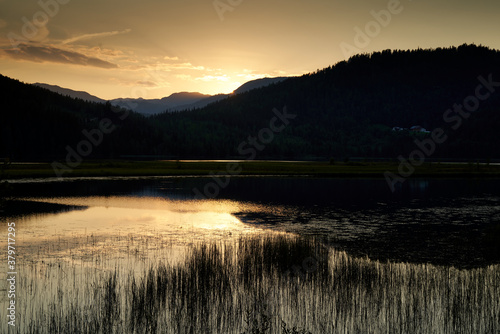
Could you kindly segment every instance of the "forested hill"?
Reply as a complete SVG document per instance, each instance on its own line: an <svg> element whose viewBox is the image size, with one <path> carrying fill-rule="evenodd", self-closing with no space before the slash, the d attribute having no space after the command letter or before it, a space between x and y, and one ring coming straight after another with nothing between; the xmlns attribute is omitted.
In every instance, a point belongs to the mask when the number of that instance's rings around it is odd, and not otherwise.
<svg viewBox="0 0 500 334"><path fill-rule="evenodd" d="M65 146L76 145L82 138L82 130L98 127L101 118L112 118L116 128L112 133L106 134L101 144L93 150L91 156L97 158L117 158L124 155L152 155L185 158L247 158L244 152L251 147L257 148L257 158L319 158L372 157L395 158L401 154L405 157L416 148L414 139L423 140L431 135L425 132L393 131L393 127L408 128L418 125L430 131L442 127L449 139L438 145L431 158L475 159L480 158L500 158L500 138L497 134L500 127L500 52L476 45L464 45L459 47L405 51L388 51L356 56L325 69L236 95L198 110L164 114L147 118L131 113L122 120L119 116L122 111L115 110L108 104L94 104L67 98L1 76L2 97L0 157L7 156L16 159L44 159L65 158ZM275 133L260 131L270 127L270 122L275 116L274 107L282 113L285 105L288 113L297 116L286 120L288 124L282 128L279 122L274 122ZM447 111L465 102L474 113ZM258 137L259 133L268 135L264 141L252 144L246 143L249 136Z"/></svg>
<svg viewBox="0 0 500 334"><path fill-rule="evenodd" d="M61 95L40 87L20 82L0 75L0 158L9 158L13 160L34 160L49 161L55 159L64 159L67 154L66 146L70 146L75 150L78 143L86 139L82 133L83 130L91 131L99 128L101 120L109 119L116 128L104 137L100 144L92 148L92 152L88 157L116 158L131 151L140 152L145 145L154 145L155 131L146 118L132 112L113 107L108 103L94 103Z"/></svg>
<svg viewBox="0 0 500 334"><path fill-rule="evenodd" d="M287 106L289 112L298 115L260 154L265 157L396 157L400 154L406 155L415 149L414 138L424 136L407 131L393 132L392 127L408 128L417 125L430 130L443 126L450 139L441 145L433 157L476 158L500 157L498 130L500 126L500 88L481 104L479 110L462 123L457 130L450 129L450 125L443 120L444 113L456 103L460 104L469 96L474 94L479 83L478 76L486 78L491 74L494 81L500 82L500 52L473 45L431 50L388 51L355 56L334 66L300 77L288 79L280 83L239 95L209 106L202 110L177 114L163 114L153 119L165 129L167 146L177 148L179 152L204 152L222 156L237 155L237 146L250 135L256 135L261 128L268 126L273 116L272 109Z"/></svg>

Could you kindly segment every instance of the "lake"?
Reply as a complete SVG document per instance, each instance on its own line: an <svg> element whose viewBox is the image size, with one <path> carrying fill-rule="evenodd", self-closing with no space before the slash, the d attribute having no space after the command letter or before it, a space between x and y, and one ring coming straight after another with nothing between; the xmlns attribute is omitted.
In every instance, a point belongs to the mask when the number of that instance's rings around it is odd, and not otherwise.
<svg viewBox="0 0 500 334"><path fill-rule="evenodd" d="M234 177L215 199L197 200L194 192L214 180L203 177L105 177L56 180L17 180L10 183L9 198L0 214L2 238L0 248L7 249L8 223L15 222L17 327L19 333L45 328L62 332L84 327L89 332L118 332L131 328L136 332L246 332L281 333L294 326L313 333L367 331L447 332L465 331L486 332L500 330L499 267L500 179L410 179L393 194L383 179L343 179L295 177ZM7 295L3 292L1 315L5 317ZM93 318L93 324L84 326L79 320ZM98 305L96 314L87 310L92 305ZM199 280L200 271L207 280Z"/></svg>

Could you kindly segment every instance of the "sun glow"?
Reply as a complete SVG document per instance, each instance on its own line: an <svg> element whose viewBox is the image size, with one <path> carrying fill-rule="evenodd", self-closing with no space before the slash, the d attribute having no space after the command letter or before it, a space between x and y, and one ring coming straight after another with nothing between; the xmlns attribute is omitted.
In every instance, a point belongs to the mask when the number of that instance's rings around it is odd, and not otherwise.
<svg viewBox="0 0 500 334"><path fill-rule="evenodd" d="M55 232L54 237L60 238L60 233L66 235L83 233L87 235L103 235L111 237L119 235L174 236L180 243L189 242L194 238L212 238L217 239L228 235L251 232L257 232L262 229L244 223L234 215L235 213L249 211L266 209L255 205L246 205L238 202L209 200L205 201L180 201L151 197L125 197L113 196L111 197L100 197L40 198L30 199L31 201L76 206L81 207L82 209L56 215L51 215L37 219L33 227L26 223L36 240L36 231L48 223ZM68 221L81 222L78 224L69 224Z"/></svg>

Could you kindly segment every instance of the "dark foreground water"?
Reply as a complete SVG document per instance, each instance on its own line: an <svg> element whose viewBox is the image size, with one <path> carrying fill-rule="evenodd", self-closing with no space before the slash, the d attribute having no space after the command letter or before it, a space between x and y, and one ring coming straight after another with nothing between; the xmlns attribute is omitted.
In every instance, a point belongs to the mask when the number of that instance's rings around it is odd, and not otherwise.
<svg viewBox="0 0 500 334"><path fill-rule="evenodd" d="M385 181L372 179L342 179L258 177L235 177L214 199L194 201L195 189L202 190L213 179L196 177L166 178L121 178L77 179L60 182L34 182L30 180L17 181L11 184L9 201L4 204L4 212L0 213L2 231L6 229L5 222L17 218L19 235L28 243L30 235L36 238L77 236L97 238L106 235L152 235L170 242L188 243L193 240L223 238L245 232L282 231L302 235L314 235L337 248L356 256L367 256L373 259L452 265L459 267L476 267L499 262L500 180L428 179L409 180L395 193L391 193Z"/></svg>
<svg viewBox="0 0 500 334"><path fill-rule="evenodd" d="M21 180L11 183L0 213L0 249L9 249L10 260L3 251L0 284L0 333L307 333L292 327L319 333L497 333L500 322L500 256L500 180L408 180L396 193L392 194L384 180L257 177L236 177L213 199L195 199L195 193L214 181L209 178L190 177L164 178L116 178L52 180ZM8 325L5 319L15 321L16 327Z"/></svg>

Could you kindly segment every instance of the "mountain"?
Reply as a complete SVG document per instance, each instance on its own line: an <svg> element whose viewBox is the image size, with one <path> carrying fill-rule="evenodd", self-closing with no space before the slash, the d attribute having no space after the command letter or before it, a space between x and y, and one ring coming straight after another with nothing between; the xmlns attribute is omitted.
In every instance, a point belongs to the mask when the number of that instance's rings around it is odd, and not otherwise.
<svg viewBox="0 0 500 334"><path fill-rule="evenodd" d="M49 161L70 158L74 165L78 165L79 160L90 157L112 158L132 152L139 155L145 146L155 147L161 142L160 134L147 120L144 116L130 111L114 107L107 103L89 102L81 98L71 98L70 94L62 95L45 88L11 79L0 74L0 97L2 104L0 111L0 157L8 157L15 161ZM64 89L63 94L69 92ZM77 96L88 97L84 95Z"/></svg>
<svg viewBox="0 0 500 334"><path fill-rule="evenodd" d="M289 78L287 77L276 77L274 78L263 78L250 81L244 84L234 91L234 94L238 94L247 92L251 90L260 88L264 87L281 82Z"/></svg>
<svg viewBox="0 0 500 334"><path fill-rule="evenodd" d="M165 110L165 106L160 99L147 99L139 98L135 99L129 98L117 98L119 99L114 99L110 101L112 105L132 110L141 114L148 115L164 112Z"/></svg>
<svg viewBox="0 0 500 334"><path fill-rule="evenodd" d="M210 104L223 100L233 95L243 93L255 89L266 87L272 84L278 83L289 78L287 77L278 77L274 78L265 78L253 80L246 83L241 86L232 93L230 94L220 94L204 98L196 102L190 104L180 105L171 109L171 111L178 111L185 110L200 109L205 107Z"/></svg>
<svg viewBox="0 0 500 334"><path fill-rule="evenodd" d="M168 111L178 111L196 109L200 109L210 104L226 98L234 94L242 93L250 90L267 86L285 80L287 77L278 77L276 78L266 78L249 81L241 86L231 94L219 94L213 96L196 92L183 92L175 93L167 97L159 99L127 98L118 98L110 101L112 105L123 108L129 109L144 115L150 115L162 113ZM58 86L41 83L34 83L35 86L41 87L60 94L66 96L91 102L102 103L107 101L83 91L76 91Z"/></svg>
<svg viewBox="0 0 500 334"><path fill-rule="evenodd" d="M169 111L181 111L197 109L201 109L212 103L214 103L225 99L231 96L231 94L219 94L211 96L199 100L193 103L188 104L184 104L170 109Z"/></svg>
<svg viewBox="0 0 500 334"><path fill-rule="evenodd" d="M181 105L194 103L205 98L209 97L211 96L199 93L180 92L182 93L175 93L167 97L160 99L144 99L140 98L136 99L128 98L111 100L112 104L119 107L127 108L144 115L149 115L162 113L168 110L172 110Z"/></svg>
<svg viewBox="0 0 500 334"><path fill-rule="evenodd" d="M307 158L348 157L387 158L407 157L420 148L417 143L427 142L428 157L472 160L500 158L500 138L497 134L500 123L500 51L472 44L446 48L406 50L389 50L353 56L348 60L303 76L291 78L266 87L235 95L197 110L175 114L158 115L151 119L162 128L165 135L165 147L170 147L170 153L181 156L201 154L205 157ZM277 132L269 134L270 125L275 116L274 107L283 113L283 106L296 117ZM394 127L408 128L443 129L443 140L438 146L430 133L410 131L392 131Z"/></svg>
<svg viewBox="0 0 500 334"><path fill-rule="evenodd" d="M171 95L168 97L162 98L161 101L165 104L169 106L169 108L173 108L184 105L193 103L193 101L198 101L211 96L207 94L203 94L195 92L181 92L179 93L175 93Z"/></svg>
<svg viewBox="0 0 500 334"><path fill-rule="evenodd" d="M342 159L354 157L393 159L415 157L418 152L425 152L426 157L472 161L479 159L500 159L500 60L500 51L474 45L462 45L457 47L409 50L393 50L357 55L321 70L229 96L198 109L172 113L163 113L147 117L115 107L108 103L95 103L60 95L45 89L0 76L0 156L20 160L67 159L69 149L85 154L85 158L116 158L133 155L182 158L297 159ZM103 120L110 120L112 131L97 135ZM406 129L414 127L424 128L432 132L394 131L396 127ZM98 143L90 149L81 143L90 141ZM175 97L178 103L185 102L181 95Z"/></svg>
<svg viewBox="0 0 500 334"><path fill-rule="evenodd" d="M120 107L127 108L139 113L146 115L151 115L166 112L189 110L203 108L209 104L225 99L235 94L239 94L250 90L259 88L283 81L287 77L279 77L277 78L266 78L249 81L238 88L231 94L220 94L211 96L199 93L191 93L187 92L175 93L167 97L160 99L144 99L140 98L136 99L128 98L111 100L112 104Z"/></svg>
<svg viewBox="0 0 500 334"><path fill-rule="evenodd" d="M103 103L106 101L83 91L76 91L58 86L56 85L52 85L41 83L35 83L33 85L47 89L53 92L55 92L64 96L68 96L74 98L81 99L86 101L99 103Z"/></svg>
<svg viewBox="0 0 500 334"><path fill-rule="evenodd" d="M213 96L194 92L180 92L160 99L126 98L119 98L111 100L112 105L123 108L126 108L145 115L151 115L161 113L167 111L176 111L203 107L210 103L217 101L223 98L227 98L229 95L222 94ZM107 101L83 91L77 91L55 85L51 85L42 83L35 83L34 85L62 95L91 102L102 103Z"/></svg>

